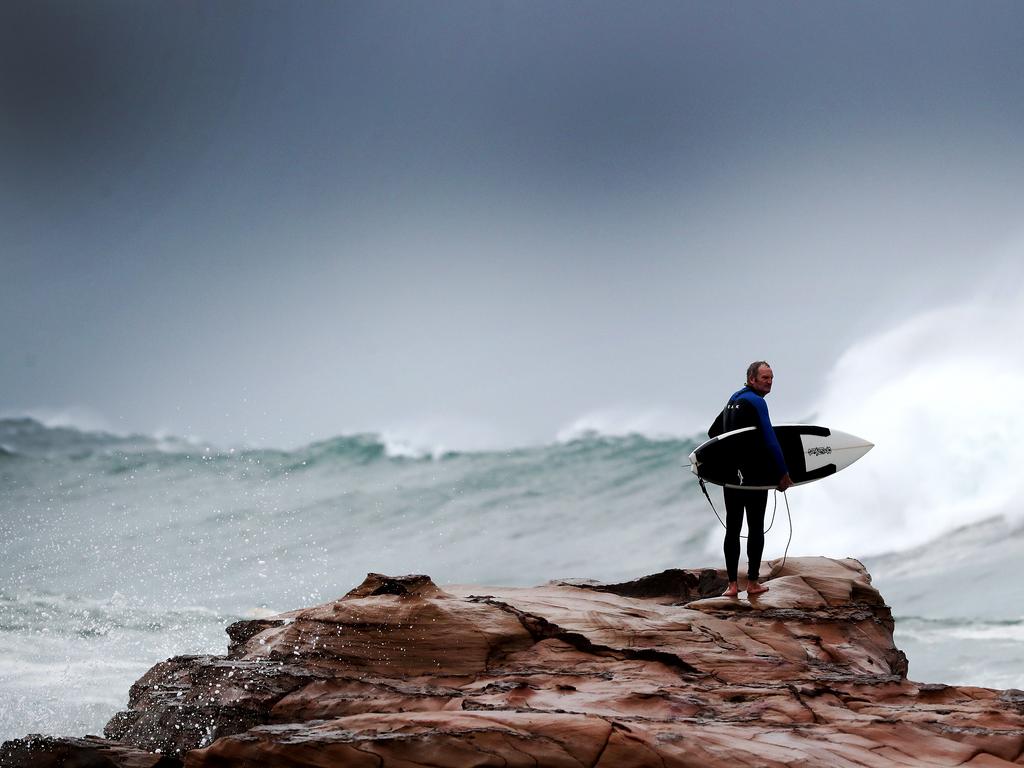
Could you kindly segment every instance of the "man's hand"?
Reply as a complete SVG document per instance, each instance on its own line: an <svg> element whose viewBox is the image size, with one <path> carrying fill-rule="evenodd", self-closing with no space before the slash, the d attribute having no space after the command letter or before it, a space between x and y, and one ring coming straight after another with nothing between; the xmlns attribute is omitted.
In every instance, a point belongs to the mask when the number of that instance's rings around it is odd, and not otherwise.
<svg viewBox="0 0 1024 768"><path fill-rule="evenodd" d="M795 485L791 479L788 473L781 478L777 487L777 491L785 492L789 488Z"/></svg>

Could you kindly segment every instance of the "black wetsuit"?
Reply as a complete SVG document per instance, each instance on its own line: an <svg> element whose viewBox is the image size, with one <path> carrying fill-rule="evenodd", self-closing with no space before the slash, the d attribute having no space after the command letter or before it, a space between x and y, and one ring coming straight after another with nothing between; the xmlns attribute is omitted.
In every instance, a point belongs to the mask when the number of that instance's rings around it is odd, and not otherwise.
<svg viewBox="0 0 1024 768"><path fill-rule="evenodd" d="M748 528L747 548L748 564L747 580L759 581L759 569L764 546L764 518L768 491L763 489L740 489L725 487L723 491L726 510L726 530L724 549L729 582L737 582L742 524L745 514ZM744 387L733 395L709 431L709 436L714 437L725 432L752 426L758 428L764 439L762 448L771 458L780 479L788 472L762 396L749 387Z"/></svg>

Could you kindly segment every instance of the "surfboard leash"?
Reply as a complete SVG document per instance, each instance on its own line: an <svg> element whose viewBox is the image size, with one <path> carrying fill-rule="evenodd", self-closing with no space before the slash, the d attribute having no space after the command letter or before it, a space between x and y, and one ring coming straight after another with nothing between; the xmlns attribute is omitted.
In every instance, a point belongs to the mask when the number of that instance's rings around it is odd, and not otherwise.
<svg viewBox="0 0 1024 768"><path fill-rule="evenodd" d="M791 513L786 492L782 492L785 502L789 527L789 532L782 562L778 569L784 568L788 555L788 550L791 543L793 530ZM727 525L722 519L715 506L706 487L704 479L698 476L699 484L713 511L721 526L727 530ZM773 527L777 509L777 498L779 491L775 490L773 497L773 511L771 521L768 527L763 531L766 535ZM749 537L740 535L741 540Z"/></svg>
<svg viewBox="0 0 1024 768"><path fill-rule="evenodd" d="M722 519L709 495L705 485L705 481L701 478L697 478L703 492L707 499L720 524L723 528L727 529L727 525ZM777 498L778 490L773 497L773 513L769 525L762 533L766 534L772 529L777 511ZM740 539L746 539L749 537L741 535ZM787 514L788 512L788 498L787 500ZM790 538L792 533L790 530Z"/></svg>
<svg viewBox="0 0 1024 768"><path fill-rule="evenodd" d="M722 519L717 510L706 488L706 485L704 479L698 476L698 479L700 487L708 501L716 517L722 526L722 527L727 529L726 523Z"/></svg>
<svg viewBox="0 0 1024 768"><path fill-rule="evenodd" d="M788 551L792 538L793 531L792 520L788 500L788 496L786 490L782 492L787 510L787 516L789 523L789 534L784 552L783 560L779 568L780 571L785 565L788 555ZM776 490L776 495L779 493Z"/></svg>

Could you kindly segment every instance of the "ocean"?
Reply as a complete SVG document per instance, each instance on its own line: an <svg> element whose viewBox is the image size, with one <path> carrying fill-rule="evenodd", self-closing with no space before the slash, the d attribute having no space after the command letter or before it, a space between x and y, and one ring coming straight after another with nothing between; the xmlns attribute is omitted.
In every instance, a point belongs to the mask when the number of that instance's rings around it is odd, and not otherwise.
<svg viewBox="0 0 1024 768"><path fill-rule="evenodd" d="M224 653L228 623L336 599L360 582L367 572L428 574L438 583L533 585L557 578L627 580L669 568L720 567L722 529L688 469L686 456L702 438L581 433L548 444L493 451L418 453L372 434L342 436L292 450L227 449L171 437L121 436L17 418L0 421L0 740L38 733L65 735L99 734L109 717L126 706L129 686L152 665L175 654ZM908 653L912 680L1024 689L1024 624L1021 581L1014 572L1024 550L1024 530L1014 516L981 498L978 513L932 525L939 511L930 497L916 506L894 491L891 502L864 494L865 485L893 486L877 451L835 478L788 492L789 514L780 496L764 557L805 555L856 556L866 563L897 618L896 643ZM970 506L969 490L946 506Z"/></svg>

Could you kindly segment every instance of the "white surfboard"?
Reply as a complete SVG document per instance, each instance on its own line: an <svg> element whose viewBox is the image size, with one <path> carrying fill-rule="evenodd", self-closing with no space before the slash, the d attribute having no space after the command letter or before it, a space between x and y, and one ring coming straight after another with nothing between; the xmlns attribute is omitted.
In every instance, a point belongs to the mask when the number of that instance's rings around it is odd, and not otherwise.
<svg viewBox="0 0 1024 768"><path fill-rule="evenodd" d="M703 480L726 487L750 489L769 489L777 487L776 471L756 427L747 427L720 435L698 446L690 455L691 471ZM792 479L798 485L821 479L849 466L862 457L873 447L873 443L851 434L814 425L782 424L773 427Z"/></svg>

